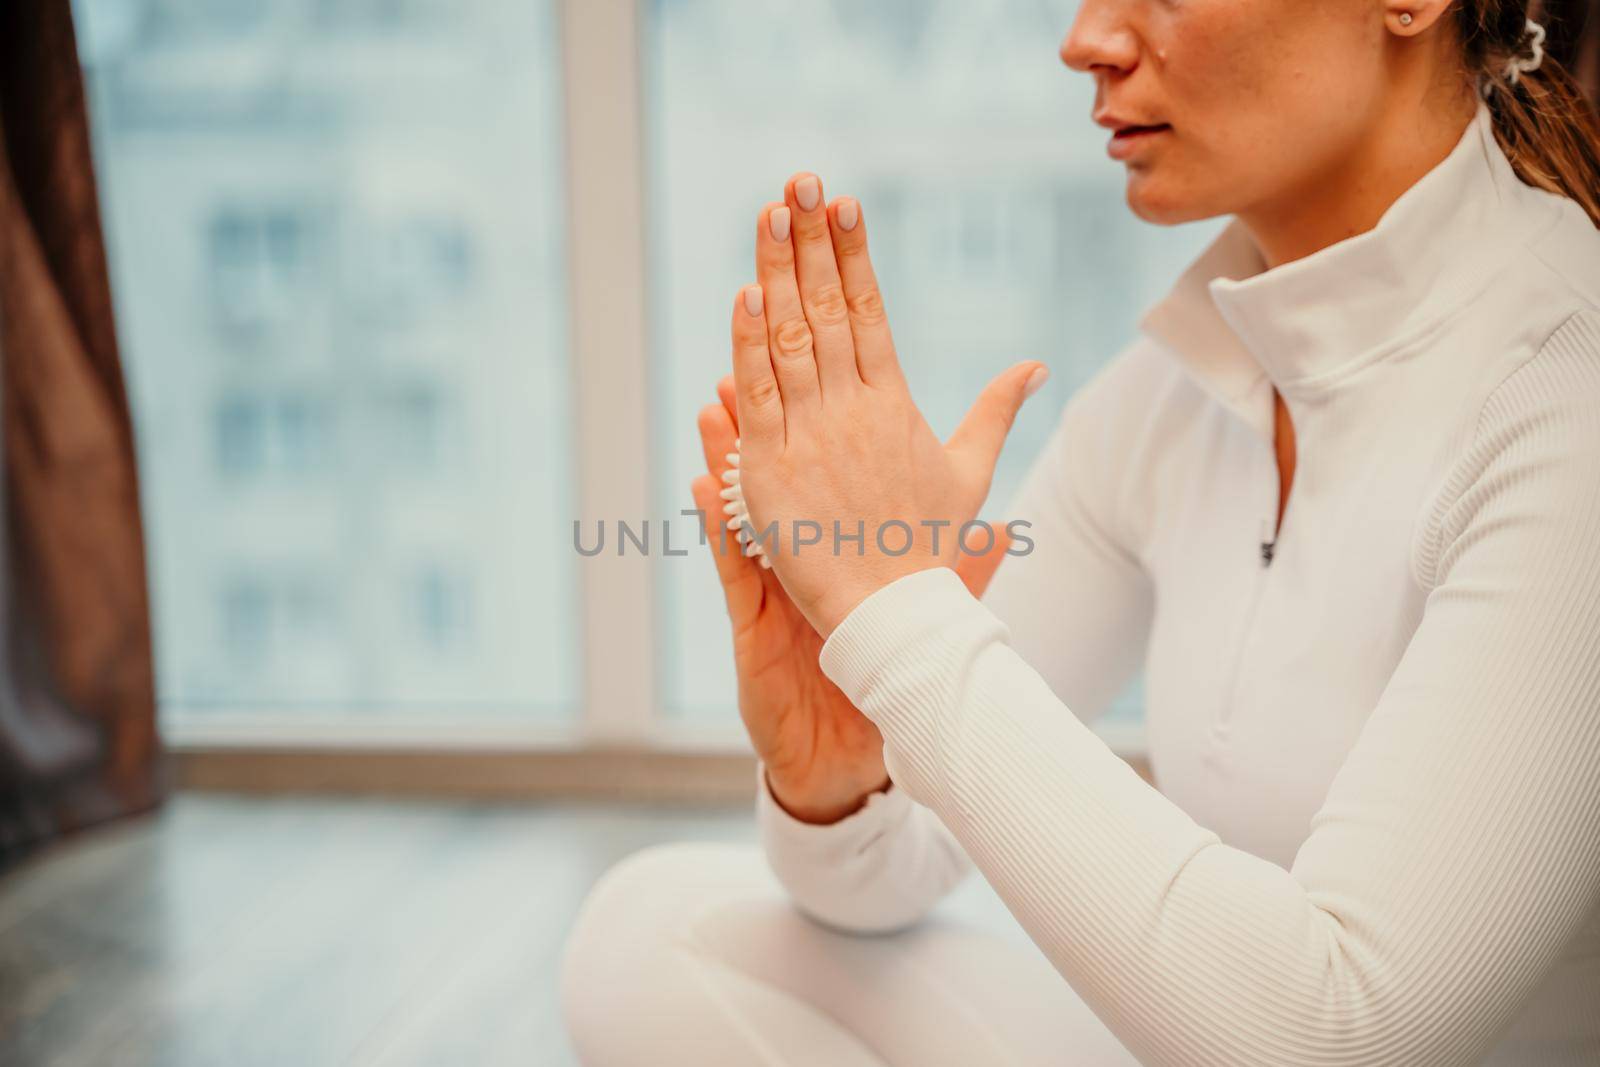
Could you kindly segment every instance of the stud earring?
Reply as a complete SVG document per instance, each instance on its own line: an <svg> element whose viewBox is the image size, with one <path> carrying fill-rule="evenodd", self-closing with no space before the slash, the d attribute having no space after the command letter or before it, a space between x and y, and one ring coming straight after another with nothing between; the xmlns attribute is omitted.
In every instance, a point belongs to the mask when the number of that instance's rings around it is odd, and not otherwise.
<svg viewBox="0 0 1600 1067"><path fill-rule="evenodd" d="M1410 26L1413 21L1413 17L1411 13L1407 12L1402 12L1398 18L1400 25L1405 26Z"/></svg>

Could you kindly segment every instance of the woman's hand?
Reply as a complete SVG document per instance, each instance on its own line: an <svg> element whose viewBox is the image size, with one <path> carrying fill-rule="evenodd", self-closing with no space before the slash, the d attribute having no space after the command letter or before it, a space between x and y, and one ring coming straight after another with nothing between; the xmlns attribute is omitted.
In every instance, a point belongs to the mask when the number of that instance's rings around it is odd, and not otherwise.
<svg viewBox="0 0 1600 1067"><path fill-rule="evenodd" d="M741 487L758 535L776 523L777 539L764 542L775 571L794 604L824 639L864 597L905 574L959 561L958 532L976 515L989 490L995 464L1018 407L1047 377L1043 365L1033 361L1012 367L988 385L950 440L942 445L912 401L897 358L867 249L865 225L858 202L844 197L826 205L818 177L801 173L787 183L784 202L766 205L757 224L757 284L740 291L733 312L734 378L741 442ZM984 548L987 535L969 530L972 548Z"/></svg>
<svg viewBox="0 0 1600 1067"><path fill-rule="evenodd" d="M704 514L731 621L741 717L764 764L774 797L795 817L813 823L832 823L856 811L870 794L888 786L879 731L821 671L818 660L822 640L793 603L773 573L758 566L724 528L721 489L737 435L733 378L727 377L718 386L721 401L700 411L699 427L709 473L694 480L692 489L696 505ZM981 595L1004 553L1004 536L988 555L963 555L959 572L975 595Z"/></svg>
<svg viewBox="0 0 1600 1067"><path fill-rule="evenodd" d="M732 626L740 713L758 756L763 761L774 798L796 818L813 823L833 823L857 810L871 793L885 789L889 781L882 757L882 739L875 725L857 710L818 667L821 639L790 599L772 571L760 568L726 529L721 491L737 437L732 378L725 378L718 388L723 400L700 411L699 426L709 473L696 479L691 487L697 507L704 515Z"/></svg>

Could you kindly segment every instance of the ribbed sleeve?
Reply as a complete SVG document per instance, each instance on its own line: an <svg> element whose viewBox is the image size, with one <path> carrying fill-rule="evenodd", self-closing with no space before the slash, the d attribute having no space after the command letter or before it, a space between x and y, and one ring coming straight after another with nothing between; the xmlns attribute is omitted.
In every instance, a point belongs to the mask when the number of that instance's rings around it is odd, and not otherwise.
<svg viewBox="0 0 1600 1067"><path fill-rule="evenodd" d="M1008 628L946 569L913 574L869 596L831 636L822 651L822 668L884 732L889 769L898 786L939 815L1064 977L1144 1063L1179 1065L1439 1065L1472 1063L1483 1055L1600 899L1600 315L1576 315L1491 395L1429 523L1425 567L1430 587L1421 621L1288 870L1225 845L1143 782L1086 729L1008 642Z"/></svg>
<svg viewBox="0 0 1600 1067"><path fill-rule="evenodd" d="M1005 559L981 599L1009 628L1012 646L1036 667L1050 687L1085 722L1100 716L1133 676L1145 652L1153 608L1152 583L1129 547L1140 541L1121 496L1148 420L1151 401L1168 376L1167 356L1134 346L1118 354L1073 394L1003 518L1028 523L1018 531L1030 541L1029 551Z"/></svg>
<svg viewBox="0 0 1600 1067"><path fill-rule="evenodd" d="M1144 646L1152 606L1148 579L1093 517L1117 513L1102 461L1125 450L1115 435L1136 430L1151 387L1152 366L1127 350L1107 364L1072 397L1004 517L1024 520L1035 550L1003 562L983 601L1008 623L1019 649L1038 655L1049 665L1049 683L1085 717L1097 714L1126 683ZM939 818L897 788L872 796L858 813L831 825L806 825L786 813L772 798L763 774L758 780L757 821L770 866L800 909L833 926L867 933L897 929L918 921L961 880L971 865Z"/></svg>

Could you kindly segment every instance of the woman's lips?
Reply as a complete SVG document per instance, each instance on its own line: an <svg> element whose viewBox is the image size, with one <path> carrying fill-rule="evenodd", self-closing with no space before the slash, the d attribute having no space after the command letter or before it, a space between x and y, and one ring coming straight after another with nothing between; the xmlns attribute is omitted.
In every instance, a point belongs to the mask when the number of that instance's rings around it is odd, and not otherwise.
<svg viewBox="0 0 1600 1067"><path fill-rule="evenodd" d="M1126 161L1145 149L1162 135L1170 131L1170 125L1164 123L1152 125L1131 125L1123 126L1115 130L1107 145L1107 152L1110 157L1117 160Z"/></svg>

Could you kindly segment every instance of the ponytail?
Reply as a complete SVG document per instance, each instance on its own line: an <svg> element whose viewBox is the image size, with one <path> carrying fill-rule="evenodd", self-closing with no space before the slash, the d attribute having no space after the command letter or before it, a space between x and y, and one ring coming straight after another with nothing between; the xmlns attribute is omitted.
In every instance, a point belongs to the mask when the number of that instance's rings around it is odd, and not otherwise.
<svg viewBox="0 0 1600 1067"><path fill-rule="evenodd" d="M1596 226L1600 228L1600 121L1596 109L1600 84L1600 4L1585 0L1462 0L1457 13L1467 71L1476 77L1492 116L1496 137L1516 173L1527 184L1566 196L1582 206ZM1547 30L1530 32L1529 19L1544 21Z"/></svg>

